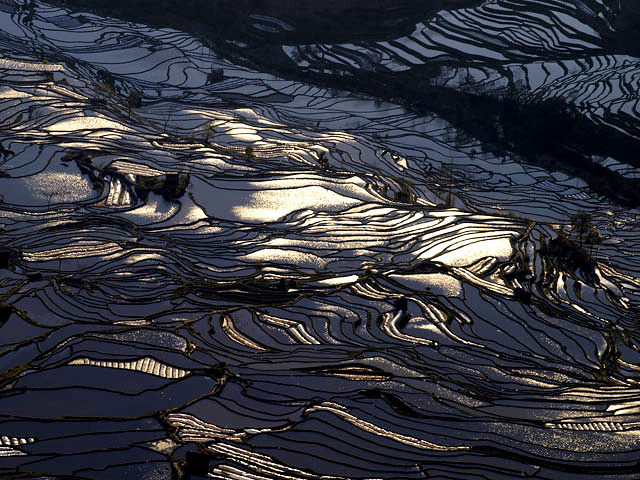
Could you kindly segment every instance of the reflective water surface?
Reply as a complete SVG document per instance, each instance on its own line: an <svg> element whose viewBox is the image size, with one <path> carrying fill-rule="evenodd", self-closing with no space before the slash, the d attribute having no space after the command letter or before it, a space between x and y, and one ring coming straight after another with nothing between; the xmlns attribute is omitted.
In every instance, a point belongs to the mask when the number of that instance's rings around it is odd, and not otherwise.
<svg viewBox="0 0 640 480"><path fill-rule="evenodd" d="M172 479L176 478L257 479L511 479L640 478L640 334L640 227L637 207L623 207L593 191L585 180L556 169L532 165L510 150L500 152L435 114L418 114L399 105L355 93L287 79L228 60L188 33L65 10L45 3L0 2L0 247L0 473L8 478ZM474 8L445 10L417 25L414 34L393 40L355 44L282 45L281 54L302 69L341 74L345 61L354 70L407 72L435 58L465 58L430 80L436 85L500 98L507 88L522 101L563 98L596 124L633 137L637 132L637 58L602 53L598 39L620 2L552 0L523 2L493 0ZM570 260L578 244L569 217L582 209L589 212L604 241L580 250L592 260ZM637 158L593 155L593 161L630 179L639 176ZM256 17L257 22L293 29L282 19ZM209 73L218 67L225 75L213 80Z"/></svg>

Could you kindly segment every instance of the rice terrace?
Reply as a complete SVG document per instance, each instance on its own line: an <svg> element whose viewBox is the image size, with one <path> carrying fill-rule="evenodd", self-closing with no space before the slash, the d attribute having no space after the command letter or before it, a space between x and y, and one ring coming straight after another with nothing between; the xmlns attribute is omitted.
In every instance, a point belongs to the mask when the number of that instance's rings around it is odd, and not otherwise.
<svg viewBox="0 0 640 480"><path fill-rule="evenodd" d="M9 479L188 480L382 480L639 479L640 466L640 4L635 0L180 0L0 0L0 477Z"/></svg>

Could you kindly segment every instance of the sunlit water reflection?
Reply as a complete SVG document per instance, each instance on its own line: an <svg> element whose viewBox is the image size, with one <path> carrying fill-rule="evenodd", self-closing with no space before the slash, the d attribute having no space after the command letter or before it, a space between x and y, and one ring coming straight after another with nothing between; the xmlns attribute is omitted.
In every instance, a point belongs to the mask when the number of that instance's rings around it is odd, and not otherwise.
<svg viewBox="0 0 640 480"><path fill-rule="evenodd" d="M640 309L637 210L611 205L574 178L520 163L513 155L498 156L436 116L418 116L400 107L275 77L222 60L189 34L88 15L82 19L36 1L29 23L18 3L0 7L1 94L0 224L5 266L1 280L0 472L7 476L102 478L176 478L194 466L193 451L202 453L209 478L302 479L351 478L637 478L640 407L637 313ZM592 273L572 268L543 248L559 235L554 227L580 208L591 210L604 238ZM592 45L564 34L548 47L590 52ZM512 48L483 37L487 46L468 55L514 55ZM224 68L224 79L213 84L206 79L210 67ZM131 107L127 101L133 91L142 92L142 106ZM565 14L554 17L556 30L569 22ZM387 48L378 61L395 66ZM414 37L438 26L419 25ZM461 42L445 42L448 49L461 49Z"/></svg>

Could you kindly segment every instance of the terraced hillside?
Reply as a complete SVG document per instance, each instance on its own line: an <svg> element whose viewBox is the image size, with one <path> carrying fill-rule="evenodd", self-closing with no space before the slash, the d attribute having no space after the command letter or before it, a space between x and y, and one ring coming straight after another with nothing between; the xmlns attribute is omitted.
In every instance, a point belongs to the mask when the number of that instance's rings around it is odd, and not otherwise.
<svg viewBox="0 0 640 480"><path fill-rule="evenodd" d="M242 4L233 23L214 31L216 21L160 25L157 14L149 24L35 1L0 1L0 475L9 478L104 479L516 479L631 479L639 477L640 393L640 260L638 128L638 58L634 57L633 0L545 0L441 1L424 8L398 1L377 33L372 26L382 11L355 5L343 14L345 24L363 19L353 31L321 30L333 14L289 15L272 2Z"/></svg>

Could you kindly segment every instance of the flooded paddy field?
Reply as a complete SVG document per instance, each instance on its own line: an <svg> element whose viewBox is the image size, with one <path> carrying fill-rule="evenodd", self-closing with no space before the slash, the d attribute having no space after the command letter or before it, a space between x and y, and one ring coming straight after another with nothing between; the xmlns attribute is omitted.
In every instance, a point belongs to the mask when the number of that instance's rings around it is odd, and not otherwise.
<svg viewBox="0 0 640 480"><path fill-rule="evenodd" d="M366 40L307 42L300 21L256 7L238 38L210 41L202 34L34 2L0 0L0 474L3 478L128 479L577 479L640 479L640 219L635 195L640 162L632 147L638 140L638 59L614 37L629 7L621 0L441 2L438 11L427 9L410 30ZM518 105L522 124L510 125L486 105ZM572 215L587 211L601 241L582 235ZM534 115L538 105L550 105L542 121ZM540 137L535 143L523 125Z"/></svg>

